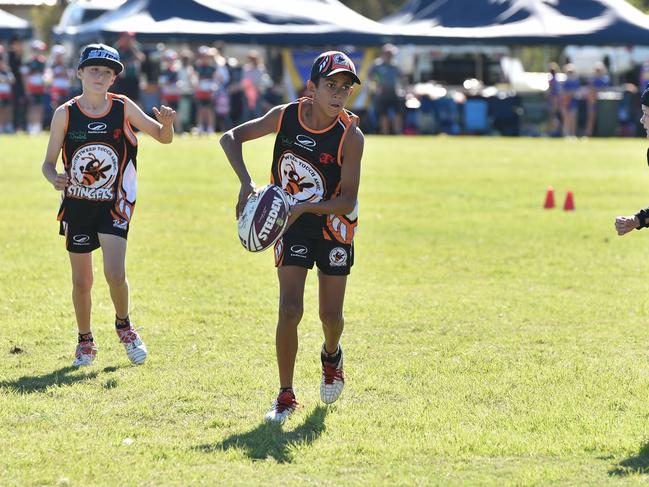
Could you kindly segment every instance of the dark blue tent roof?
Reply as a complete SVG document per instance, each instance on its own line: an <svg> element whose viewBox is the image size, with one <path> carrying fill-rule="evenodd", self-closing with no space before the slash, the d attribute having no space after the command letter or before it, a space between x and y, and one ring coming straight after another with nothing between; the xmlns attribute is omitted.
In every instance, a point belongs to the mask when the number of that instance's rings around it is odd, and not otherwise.
<svg viewBox="0 0 649 487"><path fill-rule="evenodd" d="M335 0L283 0L274 2L270 0L129 0L117 10L105 14L95 20L80 26L67 28L64 32L54 31L58 38L70 38L80 42L92 41L100 37L109 38L124 32L135 32L140 39L156 42L174 40L205 42L221 41L241 43L256 43L270 45L378 45L390 39L388 27L364 17Z"/></svg>
<svg viewBox="0 0 649 487"><path fill-rule="evenodd" d="M384 25L394 28L397 34L401 34L404 42L419 44L489 43L498 44L570 44L593 45L649 45L649 17L623 0L411 0L397 13L382 20Z"/></svg>
<svg viewBox="0 0 649 487"><path fill-rule="evenodd" d="M7 39L13 36L24 38L31 36L31 29L28 22L16 16L10 14L0 9L0 39Z"/></svg>

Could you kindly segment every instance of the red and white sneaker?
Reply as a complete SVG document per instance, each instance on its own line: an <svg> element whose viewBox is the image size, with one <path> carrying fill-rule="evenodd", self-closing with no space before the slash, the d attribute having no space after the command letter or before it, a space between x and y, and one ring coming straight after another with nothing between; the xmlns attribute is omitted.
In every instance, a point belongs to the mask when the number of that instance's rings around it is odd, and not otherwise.
<svg viewBox="0 0 649 487"><path fill-rule="evenodd" d="M289 390L280 393L278 396L271 409L264 417L265 421L282 423L294 412L298 405L293 391Z"/></svg>
<svg viewBox="0 0 649 487"><path fill-rule="evenodd" d="M88 366L92 365L98 350L96 343L92 340L86 340L84 341L78 342L75 353L75 358L73 362L74 367Z"/></svg>
<svg viewBox="0 0 649 487"><path fill-rule="evenodd" d="M133 364L140 365L144 363L148 355L147 349L136 330L131 326L128 328L120 329L116 329L116 331L120 341L124 346L129 359Z"/></svg>
<svg viewBox="0 0 649 487"><path fill-rule="evenodd" d="M334 403L339 397L344 387L345 378L343 368L343 351L341 346L339 344L340 357L337 363L331 363L324 360L325 354L324 344L321 355L322 369L322 377L320 389L320 396L322 401L327 404Z"/></svg>

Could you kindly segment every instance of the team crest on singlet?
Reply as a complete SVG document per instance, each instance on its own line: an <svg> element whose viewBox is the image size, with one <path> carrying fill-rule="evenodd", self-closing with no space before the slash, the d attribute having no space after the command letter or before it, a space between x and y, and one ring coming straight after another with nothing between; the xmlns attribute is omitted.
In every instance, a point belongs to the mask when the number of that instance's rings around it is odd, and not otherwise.
<svg viewBox="0 0 649 487"><path fill-rule="evenodd" d="M322 176L317 169L313 167L310 163L298 157L294 154L290 152L285 152L282 156L280 163L281 186L293 199L296 203L307 202L320 202L325 192L324 181Z"/></svg>
<svg viewBox="0 0 649 487"><path fill-rule="evenodd" d="M118 174L119 159L116 153L110 145L97 143L82 146L72 155L70 167L71 184L67 189L67 195L76 198L100 201L114 200L114 191L113 187Z"/></svg>

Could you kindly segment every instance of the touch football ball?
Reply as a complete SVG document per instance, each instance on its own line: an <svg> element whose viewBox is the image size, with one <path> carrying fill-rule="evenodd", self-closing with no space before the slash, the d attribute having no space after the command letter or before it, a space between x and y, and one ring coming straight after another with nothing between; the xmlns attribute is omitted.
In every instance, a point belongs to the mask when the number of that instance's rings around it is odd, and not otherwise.
<svg viewBox="0 0 649 487"><path fill-rule="evenodd" d="M238 220L238 232L241 243L248 251L255 252L262 251L273 245L281 236L287 227L290 204L286 193L278 186L270 184L255 191L249 198Z"/></svg>

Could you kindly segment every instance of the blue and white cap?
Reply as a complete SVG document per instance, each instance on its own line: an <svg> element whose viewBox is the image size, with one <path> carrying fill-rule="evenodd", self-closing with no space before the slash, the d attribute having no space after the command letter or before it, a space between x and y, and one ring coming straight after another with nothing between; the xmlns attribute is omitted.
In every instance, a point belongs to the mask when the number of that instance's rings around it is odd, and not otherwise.
<svg viewBox="0 0 649 487"><path fill-rule="evenodd" d="M117 50L104 44L89 44L83 48L78 65L78 69L88 66L104 66L113 69L116 75L122 72L124 68L123 64L120 61L120 57Z"/></svg>

